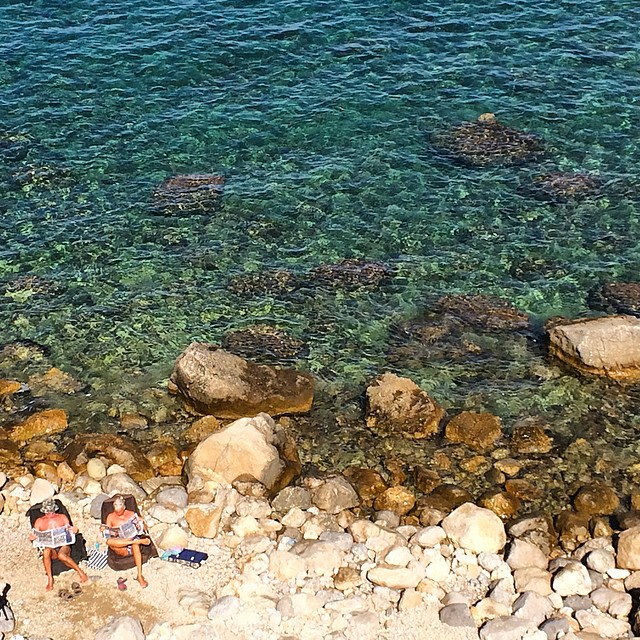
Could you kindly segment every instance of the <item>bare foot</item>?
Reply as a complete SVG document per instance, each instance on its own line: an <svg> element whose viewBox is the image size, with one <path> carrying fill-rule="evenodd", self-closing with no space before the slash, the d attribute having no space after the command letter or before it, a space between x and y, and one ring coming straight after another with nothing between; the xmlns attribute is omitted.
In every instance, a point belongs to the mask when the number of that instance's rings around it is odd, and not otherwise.
<svg viewBox="0 0 640 640"><path fill-rule="evenodd" d="M80 582L84 583L88 581L88 577L86 573L84 571L80 570L77 572L80 578Z"/></svg>
<svg viewBox="0 0 640 640"><path fill-rule="evenodd" d="M45 588L46 591L52 591L53 589L53 581L48 581L48 582Z"/></svg>
<svg viewBox="0 0 640 640"><path fill-rule="evenodd" d="M141 576L137 578L137 580L142 588L144 589L145 588L148 586L148 582L146 580L143 576Z"/></svg>

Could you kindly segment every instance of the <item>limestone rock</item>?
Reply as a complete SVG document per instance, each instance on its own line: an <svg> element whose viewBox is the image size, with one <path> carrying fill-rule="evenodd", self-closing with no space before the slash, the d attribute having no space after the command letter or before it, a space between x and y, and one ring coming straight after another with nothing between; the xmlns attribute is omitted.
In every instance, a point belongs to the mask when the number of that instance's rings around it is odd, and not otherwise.
<svg viewBox="0 0 640 640"><path fill-rule="evenodd" d="M480 629L480 640L521 640L526 633L536 630L536 625L532 622L515 617L499 617L489 621Z"/></svg>
<svg viewBox="0 0 640 640"><path fill-rule="evenodd" d="M475 629L475 623L467 604L459 603L455 603L444 606L439 612L440 621L447 625L455 627L471 627Z"/></svg>
<svg viewBox="0 0 640 640"><path fill-rule="evenodd" d="M8 436L12 442L26 442L35 438L53 435L64 431L68 428L67 413L61 409L49 409L34 414L22 422L15 426Z"/></svg>
<svg viewBox="0 0 640 640"><path fill-rule="evenodd" d="M20 464L22 460L18 446L13 442L7 439L0 439L0 464L5 470L11 466Z"/></svg>
<svg viewBox="0 0 640 640"><path fill-rule="evenodd" d="M46 480L42 478L36 478L31 488L30 500L30 504L34 505L39 503L46 499L54 496L56 492L56 487Z"/></svg>
<svg viewBox="0 0 640 640"><path fill-rule="evenodd" d="M282 550L274 550L269 557L269 573L276 579L282 581L293 580L301 576L306 575L306 563L305 559L295 554Z"/></svg>
<svg viewBox="0 0 640 640"><path fill-rule="evenodd" d="M380 473L372 469L351 467L344 470L344 475L350 482L363 502L370 503L379 495L387 489L387 485Z"/></svg>
<svg viewBox="0 0 640 640"><path fill-rule="evenodd" d="M271 504L274 511L282 513L286 513L295 507L304 510L311 508L311 496L309 491L303 487L295 487L291 486L284 488L276 495Z"/></svg>
<svg viewBox="0 0 640 640"><path fill-rule="evenodd" d="M189 407L197 412L232 419L255 415L262 412L276 415L309 412L313 401L314 379L310 375L291 369L279 369L250 362L209 344L193 342L178 358L171 376L171 381L181 393Z"/></svg>
<svg viewBox="0 0 640 640"><path fill-rule="evenodd" d="M415 588L424 576L412 569L401 567L393 567L380 565L370 569L367 573L367 579L374 584L394 589L398 589Z"/></svg>
<svg viewBox="0 0 640 640"><path fill-rule="evenodd" d="M458 443L464 443L470 448L476 450L482 450L487 448L496 443L502 434L501 422L499 418L489 413L477 413L468 411L464 411L451 419L445 428L445 438L451 442Z"/></svg>
<svg viewBox="0 0 640 640"><path fill-rule="evenodd" d="M92 458L87 461L86 471L89 476L93 479L99 481L106 476L107 471L106 466L103 461L99 458Z"/></svg>
<svg viewBox="0 0 640 640"><path fill-rule="evenodd" d="M584 319L565 324L557 325L548 331L550 354L560 359L582 372L624 380L636 380L640 378L640 319L630 316L608 316L606 317Z"/></svg>
<svg viewBox="0 0 640 640"><path fill-rule="evenodd" d="M435 435L438 431L440 422L444 415L444 410L440 407L414 382L407 378L403 378L391 373L385 373L377 379L367 390L367 426L379 432L388 433L396 433L414 439L419 439Z"/></svg>
<svg viewBox="0 0 640 640"><path fill-rule="evenodd" d="M505 520L511 519L516 513L520 507L520 500L515 496L507 492L496 490L491 490L482 494L478 500L478 505L492 511L502 519Z"/></svg>
<svg viewBox="0 0 640 640"><path fill-rule="evenodd" d="M95 636L95 640L145 640L145 635L141 623L135 618L128 616L119 616L114 618L106 625L97 631Z"/></svg>
<svg viewBox="0 0 640 640"><path fill-rule="evenodd" d="M503 523L497 515L490 510L481 508L469 503L465 503L450 514L443 520L442 526L448 536L457 546L476 553L485 552L496 553L504 547L506 542L506 536Z"/></svg>
<svg viewBox="0 0 640 640"><path fill-rule="evenodd" d="M635 571L640 570L640 526L635 526L620 533L618 540L617 551L617 563L618 567Z"/></svg>
<svg viewBox="0 0 640 640"><path fill-rule="evenodd" d="M359 505L358 495L350 483L343 476L337 476L329 478L318 487L313 490L311 496L313 504L324 511L331 514L336 514L347 509L350 509Z"/></svg>
<svg viewBox="0 0 640 640"><path fill-rule="evenodd" d="M525 540L515 539L511 544L506 557L506 561L512 570L530 567L535 567L546 570L548 565L548 557L539 547Z"/></svg>
<svg viewBox="0 0 640 640"><path fill-rule="evenodd" d="M510 445L512 450L516 453L521 454L541 454L548 453L551 449L553 445L553 441L551 437L546 434L541 424L534 422L527 422L523 421L515 424L512 432Z"/></svg>
<svg viewBox="0 0 640 640"><path fill-rule="evenodd" d="M280 482L287 468L278 448L282 449L287 437L282 428L278 429L271 417L266 414L260 414L253 418L243 418L214 433L199 444L185 463L185 471L190 482L197 477L204 481L211 480L218 481L222 479L231 484L239 478L251 477L260 482L270 489L276 487Z"/></svg>
<svg viewBox="0 0 640 640"><path fill-rule="evenodd" d="M587 568L583 565L577 562L571 562L555 573L552 583L553 590L561 596L580 595L588 595L592 589L592 582Z"/></svg>
<svg viewBox="0 0 640 640"><path fill-rule="evenodd" d="M125 494L131 494L135 497L137 501L141 501L146 498L146 494L142 488L126 473L114 473L104 477L100 484L103 492L112 495L116 493Z"/></svg>
<svg viewBox="0 0 640 640"><path fill-rule="evenodd" d="M176 524L167 529L162 533L154 538L156 545L160 548L165 550L179 547L184 548L189 546L189 536L187 532Z"/></svg>
<svg viewBox="0 0 640 640"><path fill-rule="evenodd" d="M291 552L299 556L305 560L307 565L307 570L311 575L326 576L332 576L342 564L343 553L338 546L330 542L306 540L296 544L291 548Z"/></svg>

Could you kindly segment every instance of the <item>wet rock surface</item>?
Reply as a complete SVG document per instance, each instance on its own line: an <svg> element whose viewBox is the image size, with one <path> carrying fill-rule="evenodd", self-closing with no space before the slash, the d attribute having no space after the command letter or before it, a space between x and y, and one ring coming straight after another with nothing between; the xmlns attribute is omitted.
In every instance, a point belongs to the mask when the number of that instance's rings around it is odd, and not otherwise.
<svg viewBox="0 0 640 640"><path fill-rule="evenodd" d="M640 317L640 283L618 282L604 284L600 289L592 292L589 297L589 304L593 309L631 315Z"/></svg>
<svg viewBox="0 0 640 640"><path fill-rule="evenodd" d="M257 365L209 344L192 343L177 360L170 380L183 396L188 406L197 412L224 418L235 418L258 413L262 411L277 415L310 411L313 400L314 380L310 375L290 369L277 369L264 365Z"/></svg>
<svg viewBox="0 0 640 640"><path fill-rule="evenodd" d="M597 176L575 172L555 172L534 176L528 187L528 191L538 198L553 202L565 202L595 197L599 195L601 188L601 181Z"/></svg>
<svg viewBox="0 0 640 640"><path fill-rule="evenodd" d="M158 185L155 189L152 196L153 209L157 212L167 214L178 214L182 213L210 211L219 206L225 180L224 176L211 174L184 174L170 177Z"/></svg>
<svg viewBox="0 0 640 640"><path fill-rule="evenodd" d="M291 361L308 354L308 349L304 343L278 328L268 325L255 325L226 333L223 338L222 345L225 350L245 358L251 358L261 362L274 363Z"/></svg>
<svg viewBox="0 0 640 640"><path fill-rule="evenodd" d="M609 316L607 317L587 319L561 324L548 330L549 353L582 372L622 380L640 380L640 320L631 316Z"/></svg>
<svg viewBox="0 0 640 640"><path fill-rule="evenodd" d="M390 270L383 263L356 259L348 259L336 264L321 265L311 270L308 275L308 282L312 284L330 287L347 288L371 287L376 288L386 279L390 276Z"/></svg>
<svg viewBox="0 0 640 640"><path fill-rule="evenodd" d="M534 159L542 153L543 149L542 141L537 136L507 126L499 122L493 114L486 113L479 116L477 121L467 122L457 125L446 131L435 134L432 139L434 146L439 150L453 159L469 165L478 167L495 166L505 166L523 163Z"/></svg>

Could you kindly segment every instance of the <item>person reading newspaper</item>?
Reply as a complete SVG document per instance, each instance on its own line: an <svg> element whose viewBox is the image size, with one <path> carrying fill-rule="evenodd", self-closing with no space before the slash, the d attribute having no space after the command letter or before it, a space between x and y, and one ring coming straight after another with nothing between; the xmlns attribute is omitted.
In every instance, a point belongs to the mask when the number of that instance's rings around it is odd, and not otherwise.
<svg viewBox="0 0 640 640"><path fill-rule="evenodd" d="M140 545L149 545L151 541L146 531L146 525L139 515L127 509L124 497L117 495L113 502L113 511L107 516L105 524L101 529L106 538L106 545L118 555L123 556L132 555L137 569L137 580L142 588L148 587L148 583L142 574L142 555Z"/></svg>
<svg viewBox="0 0 640 640"><path fill-rule="evenodd" d="M75 539L75 535L78 531L77 527L71 525L66 515L58 513L58 505L54 499L50 498L43 501L40 508L43 515L35 520L29 539L42 549L42 557L47 580L46 591L52 591L54 583L52 569L52 561L56 559L77 573L82 583L87 582L88 578L86 574L71 557L71 545Z"/></svg>

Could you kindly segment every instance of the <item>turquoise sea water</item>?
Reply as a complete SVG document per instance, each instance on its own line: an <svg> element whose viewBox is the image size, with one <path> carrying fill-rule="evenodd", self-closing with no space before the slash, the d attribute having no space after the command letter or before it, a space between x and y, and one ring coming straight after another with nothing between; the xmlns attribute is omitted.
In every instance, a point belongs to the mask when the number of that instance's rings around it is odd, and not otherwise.
<svg viewBox="0 0 640 640"><path fill-rule="evenodd" d="M532 316L534 327L552 315L587 316L587 291L604 282L638 279L640 210L637 168L640 161L640 7L633 0L432 2L316 1L42 1L0 3L0 220L0 341L32 340L50 348L50 361L90 385L99 413L128 386L154 385L166 378L177 355L193 340L220 342L226 333L257 323L269 323L306 342L309 352L294 364L318 375L323 392L356 398L370 378L387 369L412 377L448 408L490 409L508 421L538 413L568 432L580 432L602 406L615 406L599 430L633 430L638 391L579 378L547 362L538 339L520 336L507 343L472 329L466 337L475 345L464 357L443 349L394 351L400 325L421 316L442 294L486 294L502 297ZM540 135L549 151L533 165L472 169L441 157L430 144L433 133L491 111L506 125ZM294 292L240 294L228 287L234 276L284 268L298 276L347 258L380 261L392 270L381 288L302 287ZM221 209L208 213L160 217L149 205L156 184L181 173L222 173L227 177ZM605 185L599 197L580 202L554 203L538 201L523 188L534 175L549 171L581 171L599 176Z"/></svg>

